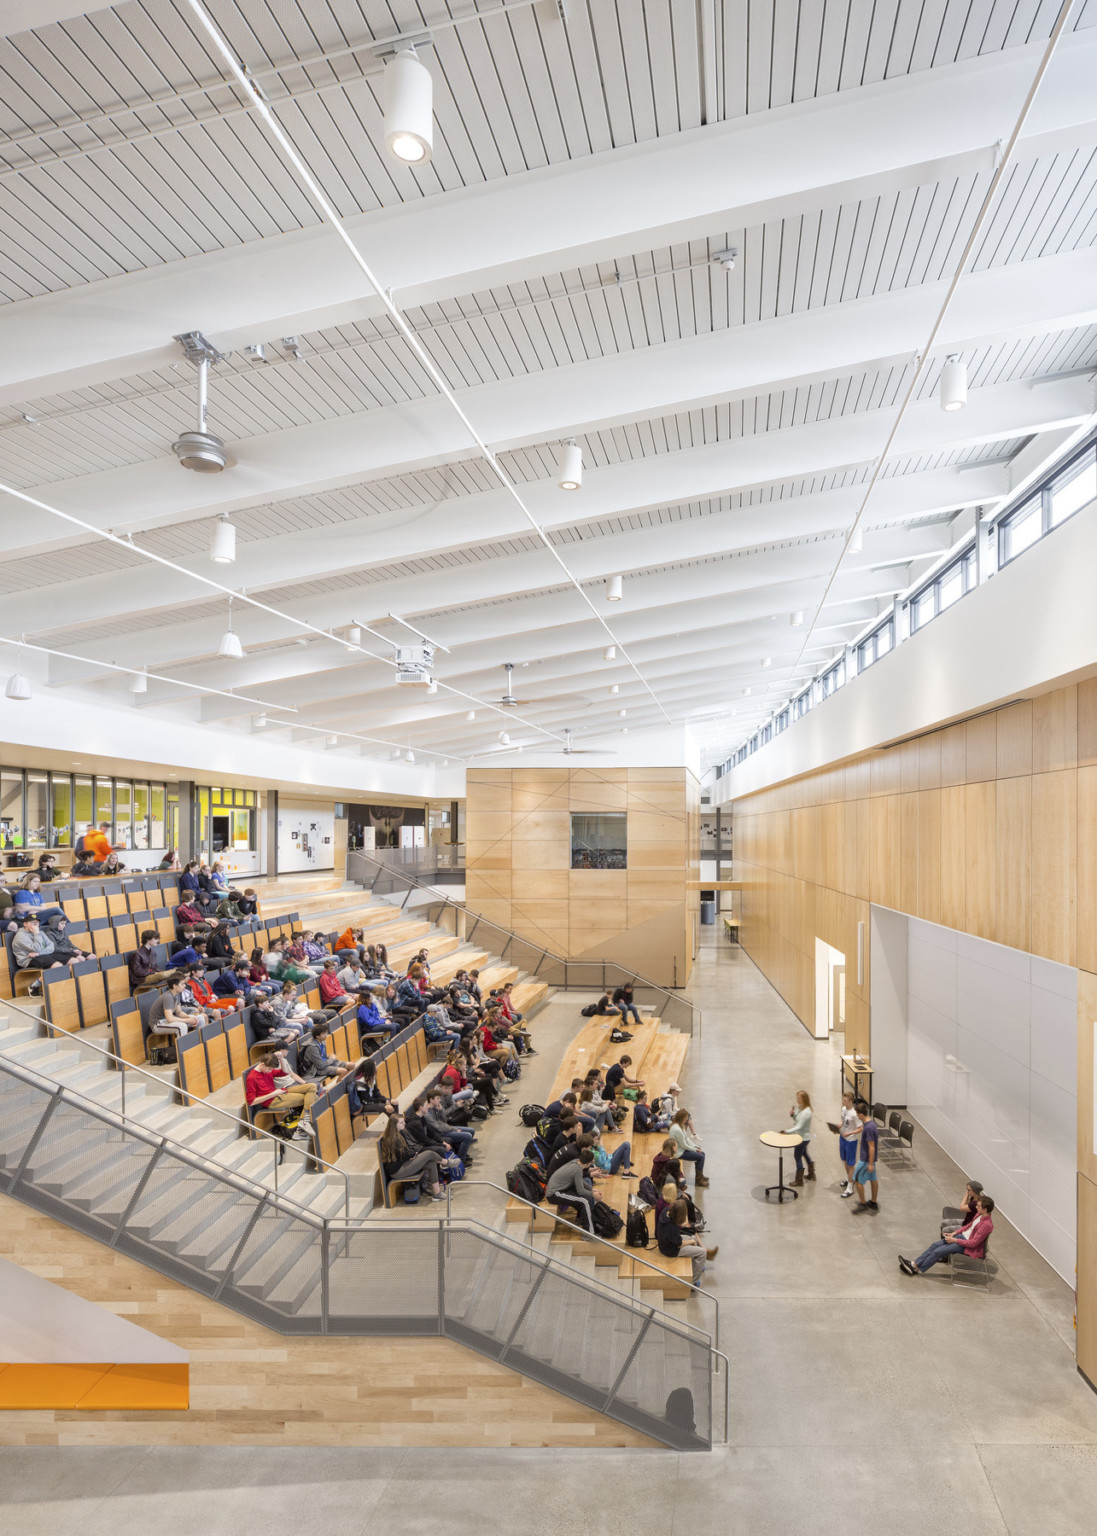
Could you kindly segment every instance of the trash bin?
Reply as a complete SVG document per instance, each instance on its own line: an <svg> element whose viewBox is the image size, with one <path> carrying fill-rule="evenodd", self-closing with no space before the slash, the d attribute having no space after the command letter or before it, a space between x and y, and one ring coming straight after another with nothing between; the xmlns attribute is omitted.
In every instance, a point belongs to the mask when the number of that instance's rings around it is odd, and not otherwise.
<svg viewBox="0 0 1097 1536"><path fill-rule="evenodd" d="M700 904L701 920L702 925L709 926L715 924L715 899L710 900L702 900Z"/></svg>

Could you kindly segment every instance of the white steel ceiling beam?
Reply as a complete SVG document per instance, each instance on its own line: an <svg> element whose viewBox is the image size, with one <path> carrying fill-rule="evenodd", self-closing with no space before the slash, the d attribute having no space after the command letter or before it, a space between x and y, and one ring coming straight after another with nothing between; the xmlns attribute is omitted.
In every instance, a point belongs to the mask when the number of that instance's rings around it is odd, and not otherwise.
<svg viewBox="0 0 1097 1536"><path fill-rule="evenodd" d="M654 140L346 220L347 231L367 252L384 285L398 291L403 308L482 290L659 246L704 237L785 213L992 167L994 147L1013 123L1041 50L1037 43ZM379 311L345 254L325 231L310 230L9 306L0 372L0 404L174 361L171 336L198 326L225 346L338 324ZM1065 40L1021 142L1022 153L1034 155L1093 140L1093 93L1097 37L1084 30Z"/></svg>

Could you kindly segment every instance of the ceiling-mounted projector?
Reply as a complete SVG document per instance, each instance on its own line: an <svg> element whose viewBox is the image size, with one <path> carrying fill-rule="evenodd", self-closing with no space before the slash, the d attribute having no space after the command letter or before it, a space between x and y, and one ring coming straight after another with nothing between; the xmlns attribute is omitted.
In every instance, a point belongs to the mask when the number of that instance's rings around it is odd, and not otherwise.
<svg viewBox="0 0 1097 1536"><path fill-rule="evenodd" d="M428 688L433 682L432 671L435 649L433 645L420 644L397 647L395 652L396 680L398 686Z"/></svg>

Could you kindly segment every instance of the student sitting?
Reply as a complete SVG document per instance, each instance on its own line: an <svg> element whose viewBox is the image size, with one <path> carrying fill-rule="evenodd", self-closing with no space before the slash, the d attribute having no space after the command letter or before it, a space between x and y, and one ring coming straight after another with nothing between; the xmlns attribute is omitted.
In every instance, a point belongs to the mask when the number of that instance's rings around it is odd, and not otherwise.
<svg viewBox="0 0 1097 1536"><path fill-rule="evenodd" d="M629 1179L637 1177L631 1170L631 1143L626 1139L610 1153L601 1145L600 1132L596 1131L592 1134L595 1156L595 1166L599 1174L611 1176L619 1175L623 1178Z"/></svg>
<svg viewBox="0 0 1097 1536"><path fill-rule="evenodd" d="M63 913L49 918L45 928L46 937L53 943L54 952L62 963L69 965L94 958L92 952L86 951L74 944L68 936L68 917Z"/></svg>
<svg viewBox="0 0 1097 1536"><path fill-rule="evenodd" d="M48 851L39 855L38 863L36 872L43 883L49 883L58 881L67 878L58 865L56 856Z"/></svg>
<svg viewBox="0 0 1097 1536"><path fill-rule="evenodd" d="M458 1125L451 1124L446 1117L444 1094L436 1087L429 1090L415 1101L413 1109L420 1105L418 1112L428 1127L433 1128L447 1146L468 1165L472 1163L471 1150L475 1137L475 1132Z"/></svg>
<svg viewBox="0 0 1097 1536"><path fill-rule="evenodd" d="M267 996L272 996L278 989L277 984L271 976L264 963L264 958L262 950L258 948L254 948L251 955L247 973L249 985L257 992Z"/></svg>
<svg viewBox="0 0 1097 1536"><path fill-rule="evenodd" d="M408 975L399 982L396 991L394 1012L399 1012L406 1016L408 1022L418 1017L424 1011L426 1004L417 982L412 976Z"/></svg>
<svg viewBox="0 0 1097 1536"><path fill-rule="evenodd" d="M561 1122L562 1129L555 1142L546 1167L546 1178L567 1162L575 1160L585 1146L593 1151L594 1137L583 1131L576 1118L572 1116Z"/></svg>
<svg viewBox="0 0 1097 1536"><path fill-rule="evenodd" d="M360 1002L356 1012L357 1020L361 1034L383 1034L385 1041L405 1026L395 1015L384 1012L379 1006L380 999L376 993L372 993Z"/></svg>
<svg viewBox="0 0 1097 1536"><path fill-rule="evenodd" d="M184 867L180 882L180 889L185 903L204 913L211 908L212 902L208 891L203 887L199 861L192 858Z"/></svg>
<svg viewBox="0 0 1097 1536"><path fill-rule="evenodd" d="M272 999L264 997L254 1008L251 1018L252 1031L258 1041L270 1041L284 1043L291 1043L299 1039L304 1031L306 1020L290 1020L276 1010Z"/></svg>
<svg viewBox="0 0 1097 1536"><path fill-rule="evenodd" d="M367 979L360 960L355 952L353 957L347 959L346 964L337 972L338 980L344 992L357 994L370 988L370 984Z"/></svg>
<svg viewBox="0 0 1097 1536"><path fill-rule="evenodd" d="M259 904L257 896L253 888L246 888L238 898L238 905L243 918L258 916Z"/></svg>
<svg viewBox="0 0 1097 1536"><path fill-rule="evenodd" d="M446 1064L439 1083L450 1095L452 1101L456 1104L468 1103L477 1097L476 1090L468 1081L463 1072L463 1057L455 1049L447 1055Z"/></svg>
<svg viewBox="0 0 1097 1536"><path fill-rule="evenodd" d="M16 921L23 920L32 910L41 919L59 915L64 916L63 908L56 905L45 906L39 888L41 881L39 875L33 871L26 874L14 894L14 909L13 916Z"/></svg>
<svg viewBox="0 0 1097 1536"><path fill-rule="evenodd" d="M515 1046L501 1035L497 1036L494 1032L497 1022L494 1016L489 1014L482 1025L476 1032L476 1036L485 1055L505 1066L508 1060L518 1066L518 1054Z"/></svg>
<svg viewBox="0 0 1097 1536"><path fill-rule="evenodd" d="M179 871L180 865L176 849L174 848L168 848L157 867L158 872L172 872Z"/></svg>
<svg viewBox="0 0 1097 1536"><path fill-rule="evenodd" d="M598 1131L615 1129L616 1123L613 1104L602 1100L599 1088L595 1085L584 1087L580 1095L578 1108L580 1113L591 1120L593 1129Z"/></svg>
<svg viewBox="0 0 1097 1536"><path fill-rule="evenodd" d="M118 854L112 851L101 866L101 873L105 876L115 876L119 875L125 871L127 867L124 863L120 861Z"/></svg>
<svg viewBox="0 0 1097 1536"><path fill-rule="evenodd" d="M175 910L175 919L177 936L181 937L187 933L208 936L211 930L211 925L206 922L198 908L188 901L182 901Z"/></svg>
<svg viewBox="0 0 1097 1536"><path fill-rule="evenodd" d="M899 1256L899 1267L907 1275L921 1275L938 1262L958 1253L977 1259L985 1258L986 1244L995 1227L991 1218L996 1205L991 1197L983 1193L977 1197L976 1215L963 1226L947 1234L933 1243L914 1261Z"/></svg>
<svg viewBox="0 0 1097 1536"><path fill-rule="evenodd" d="M193 1028L200 1028L208 1022L206 1015L196 1010L191 1013L186 997L186 980L181 975L172 981L168 989L160 994L152 1004L148 1017L149 1034L168 1034L183 1035Z"/></svg>
<svg viewBox="0 0 1097 1536"><path fill-rule="evenodd" d="M325 1008L337 1011L350 1004L351 999L343 988L336 972L337 963L334 957L328 957L323 964L318 983L321 1001Z"/></svg>
<svg viewBox="0 0 1097 1536"><path fill-rule="evenodd" d="M72 965L79 958L87 958L79 951L74 951L72 946L68 945L68 951L59 952L50 933L41 931L37 914L28 916L12 941L12 952L17 968L23 970L49 970ZM41 989L41 982L35 982L32 990L36 995Z"/></svg>
<svg viewBox="0 0 1097 1536"><path fill-rule="evenodd" d="M365 955L365 947L362 942L363 930L359 928L353 928L349 926L336 938L333 948L336 956L348 961L353 958L361 961Z"/></svg>
<svg viewBox="0 0 1097 1536"><path fill-rule="evenodd" d="M694 1286L699 1285L707 1263L717 1257L718 1247L707 1249L696 1241L685 1242L682 1235L689 1222L689 1212L685 1199L679 1199L662 1211L656 1222L656 1237L660 1253L668 1257L688 1256L692 1262L692 1279Z"/></svg>
<svg viewBox="0 0 1097 1536"><path fill-rule="evenodd" d="M234 890L229 890L226 894L217 904L215 910L215 915L220 918L229 919L233 921L238 921L242 918L243 914L240 904L240 893Z"/></svg>
<svg viewBox="0 0 1097 1536"><path fill-rule="evenodd" d="M301 1111L301 1121L296 1134L301 1139L309 1139L311 1121L306 1125L306 1118L316 1098L317 1089L315 1084L297 1081L295 1074L290 1073L282 1054L269 1053L258 1060L244 1075L245 1100L252 1109L269 1109L277 1111Z"/></svg>
<svg viewBox="0 0 1097 1536"><path fill-rule="evenodd" d="M669 1177L673 1177L678 1187L684 1187L684 1180L681 1176L681 1167L676 1143L669 1137L663 1141L660 1151L654 1156L650 1177L657 1190L661 1190Z"/></svg>
<svg viewBox="0 0 1097 1536"><path fill-rule="evenodd" d="M671 1119L662 1113L656 1114L648 1104L648 1094L646 1089L640 1088L637 1093L637 1097L633 1111L633 1130L637 1134L667 1133Z"/></svg>
<svg viewBox="0 0 1097 1536"><path fill-rule="evenodd" d="M612 995L612 1007L620 1013L623 1021L627 1022L631 1011L634 1022L638 1027L642 1023L638 1008L633 999L633 985L629 983L615 989Z"/></svg>
<svg viewBox="0 0 1097 1536"><path fill-rule="evenodd" d="M228 884L223 862L217 861L207 870L205 866L201 866L200 880L204 873L206 887L214 897L218 898L228 893Z"/></svg>
<svg viewBox="0 0 1097 1536"><path fill-rule="evenodd" d="M638 1089L644 1087L644 1080L632 1077L628 1070L632 1064L631 1057L626 1054L621 1056L619 1062L611 1065L607 1071L605 1080L607 1092L612 1098L616 1099L623 1088Z"/></svg>
<svg viewBox="0 0 1097 1536"><path fill-rule="evenodd" d="M326 1081L330 1079L341 1081L351 1070L351 1064L327 1054L327 1044L330 1034L330 1025L322 1020L315 1024L311 1038L305 1039L298 1049L298 1064L305 1081Z"/></svg>
<svg viewBox="0 0 1097 1536"><path fill-rule="evenodd" d="M274 1009L289 1021L310 1021L314 1025L320 1021L329 1022L336 1016L333 1010L319 1009L309 1010L304 1000L299 997L296 983L287 980L283 985L280 993L272 1000Z"/></svg>
<svg viewBox="0 0 1097 1536"><path fill-rule="evenodd" d="M131 995L140 989L159 985L171 979L176 971L175 967L168 970L161 970L157 965L153 950L158 941L157 930L147 929L140 932L140 946L129 955L127 962ZM197 963L197 955L194 960L189 963Z"/></svg>
<svg viewBox="0 0 1097 1536"><path fill-rule="evenodd" d="M969 1180L966 1185L960 1208L945 1207L942 1212L942 1220L941 1231L942 1235L965 1225L977 1216L979 1197L984 1193L984 1187L978 1180Z"/></svg>
<svg viewBox="0 0 1097 1536"><path fill-rule="evenodd" d="M232 965L236 960L236 954L229 935L227 922L219 921L207 940L206 968L219 970Z"/></svg>
<svg viewBox="0 0 1097 1536"><path fill-rule="evenodd" d="M212 1015L232 1011L240 1004L238 999L217 994L206 980L200 966L188 968L187 977L187 990L194 1000L195 1005Z"/></svg>
<svg viewBox="0 0 1097 1536"><path fill-rule="evenodd" d="M387 947L382 943L367 945L363 961L369 976L389 980L395 980L395 972L390 968L387 951ZM360 935L362 930L354 930Z"/></svg>
<svg viewBox="0 0 1097 1536"><path fill-rule="evenodd" d="M247 960L242 956L237 959L232 967L228 967L217 973L212 984L214 994L235 1004L243 1005L257 1000L266 994L260 992L250 984L248 978L249 968Z"/></svg>
<svg viewBox="0 0 1097 1536"><path fill-rule="evenodd" d="M695 1163L695 1187L707 1187L710 1182L704 1173L705 1155L688 1111L683 1108L674 1115L668 1133L676 1148L677 1154L681 1160Z"/></svg>
<svg viewBox="0 0 1097 1536"><path fill-rule="evenodd" d="M576 1158L559 1166L547 1179L545 1199L559 1210L573 1210L578 1223L585 1226L590 1234L594 1236L593 1215L594 1192L590 1175L594 1159L593 1149L584 1146Z"/></svg>
<svg viewBox="0 0 1097 1536"><path fill-rule="evenodd" d="M453 1027L442 1004L430 1004L422 1017L425 1037L431 1043L445 1043L448 1049L459 1048L461 1041L460 1033Z"/></svg>
<svg viewBox="0 0 1097 1536"><path fill-rule="evenodd" d="M425 1150L413 1152L404 1134L406 1123L402 1116L390 1116L378 1146L378 1156L388 1182L395 1180L412 1181L417 1179L422 1192L429 1192L435 1201L445 1200L440 1174L440 1160L436 1152Z"/></svg>
<svg viewBox="0 0 1097 1536"><path fill-rule="evenodd" d="M194 965L200 965L205 969L207 943L205 939L197 937L189 937L185 935L187 942L177 943L172 947L170 958L171 967L176 968Z"/></svg>

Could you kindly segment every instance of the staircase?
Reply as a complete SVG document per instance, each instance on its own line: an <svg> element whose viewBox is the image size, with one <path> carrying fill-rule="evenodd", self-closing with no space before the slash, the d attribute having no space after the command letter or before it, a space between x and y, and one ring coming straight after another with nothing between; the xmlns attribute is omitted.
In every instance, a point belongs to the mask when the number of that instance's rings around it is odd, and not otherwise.
<svg viewBox="0 0 1097 1536"><path fill-rule="evenodd" d="M34 1027L5 1018L0 1036L0 1190L282 1334L444 1335L680 1450L704 1450L712 1445L712 1382L716 1356L709 1337L681 1318L594 1278L592 1258L563 1263L534 1240L524 1246L468 1217L394 1222L368 1221L352 1201L348 1220L332 1176L311 1171L305 1154L283 1170L276 1190L273 1170L248 1141L234 1166L169 1133L188 1131L160 1104L143 1120L87 1092L100 1087L94 1076L62 1064L65 1081L44 1074L40 1067L59 1065L35 1049Z"/></svg>

